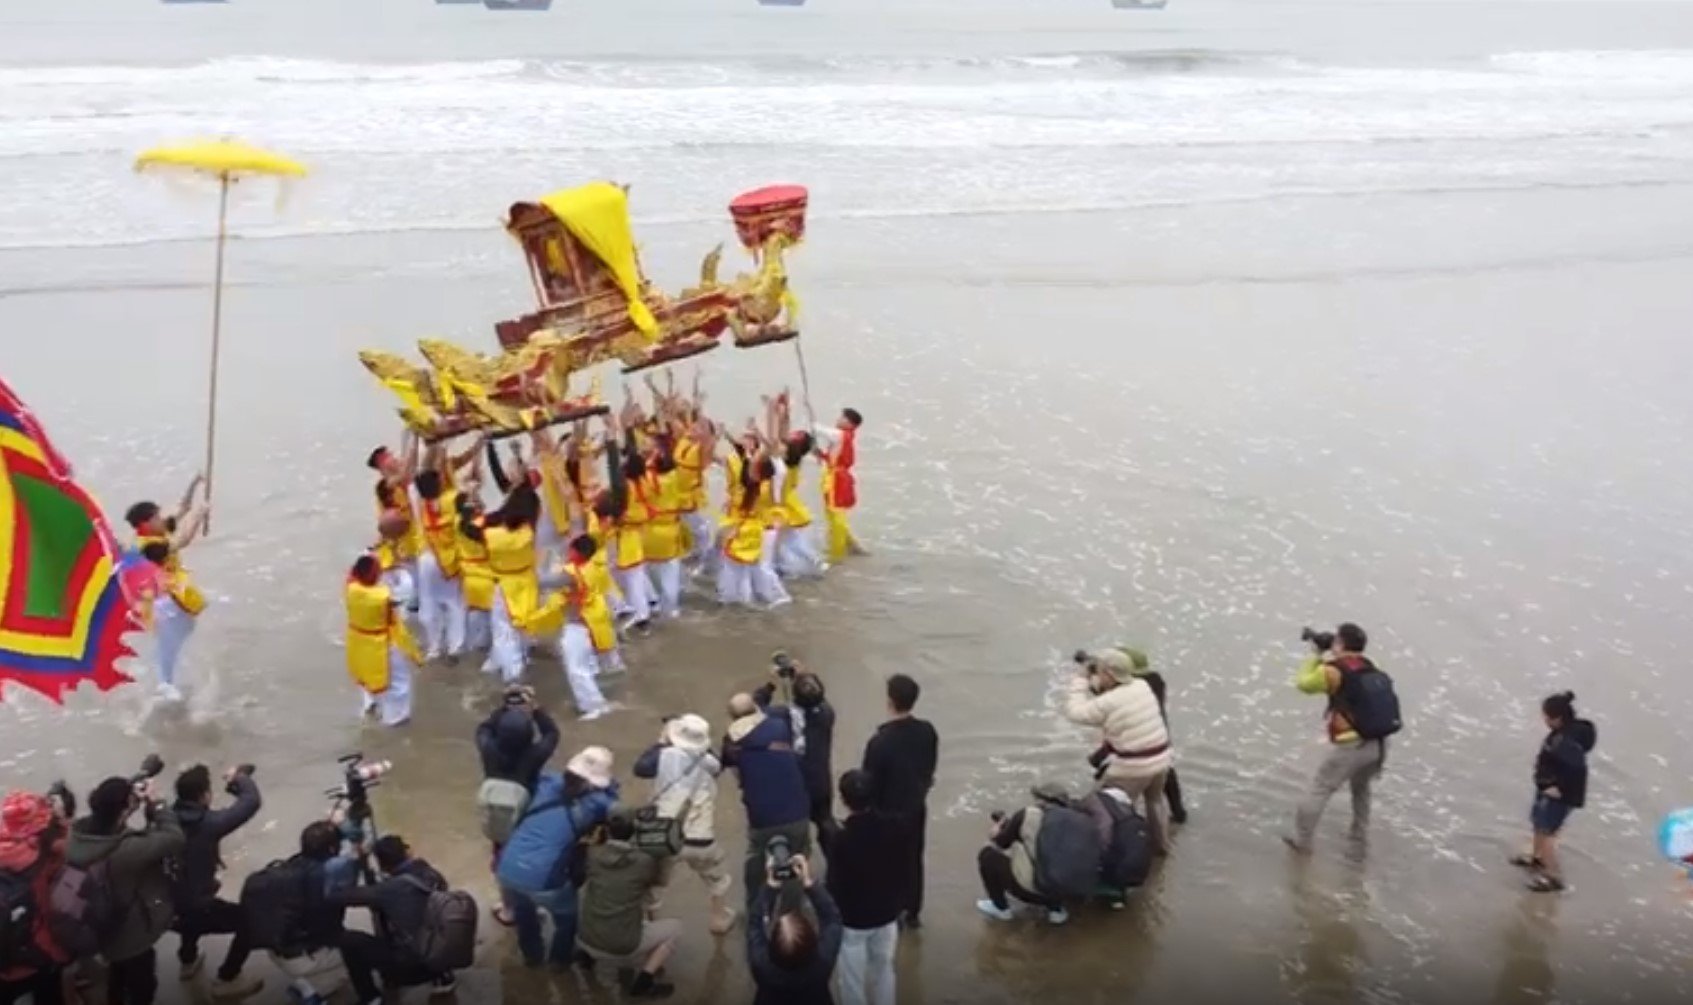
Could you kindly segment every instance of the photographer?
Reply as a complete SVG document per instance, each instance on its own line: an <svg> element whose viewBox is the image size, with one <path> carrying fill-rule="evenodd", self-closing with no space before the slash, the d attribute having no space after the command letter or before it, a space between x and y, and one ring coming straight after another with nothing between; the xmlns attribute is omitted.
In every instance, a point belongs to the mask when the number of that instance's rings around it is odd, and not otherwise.
<svg viewBox="0 0 1693 1005"><path fill-rule="evenodd" d="M158 989L155 945L173 922L171 883L166 870L167 861L183 852L185 840L175 813L153 797L147 783L115 776L100 783L88 797L89 816L74 822L66 851L67 866L86 871L102 865L108 903L116 906L116 919L107 931L100 933L100 954L108 961L107 981L108 1005L152 1005ZM144 807L147 821L144 830L132 830L126 825L132 814Z"/></svg>
<svg viewBox="0 0 1693 1005"><path fill-rule="evenodd" d="M317 993L329 996L348 980L338 947L344 933L345 906L331 901L332 894L358 884L358 859L354 853L342 854L343 836L338 825L324 819L310 824L300 833L298 855L269 865L248 877L241 896L241 906L252 948L269 950L273 963L292 981L309 982Z"/></svg>
<svg viewBox="0 0 1693 1005"><path fill-rule="evenodd" d="M635 821L629 810L618 810L609 815L602 840L589 849L582 898L581 918L577 939L588 967L597 961L632 965L638 968L626 992L630 998L665 998L674 993L674 985L659 981L657 976L674 950L681 933L681 923L673 919L647 920L645 907L660 874L660 859L634 845Z"/></svg>
<svg viewBox="0 0 1693 1005"><path fill-rule="evenodd" d="M770 706L779 688L784 691L784 700L791 706L798 742L801 766L810 805L809 818L820 834L833 824L833 791L832 746L836 718L835 711L827 701L825 688L821 678L779 652L774 659L777 681L765 685L753 694L756 702L762 709Z"/></svg>
<svg viewBox="0 0 1693 1005"><path fill-rule="evenodd" d="M1010 898L1046 910L1049 924L1062 925L1069 919L1063 900L1042 891L1040 879L1042 865L1050 856L1050 850L1041 847L1042 830L1048 808L1066 804L1063 794L1047 786L1037 786L1033 791L1035 802L1009 816L995 812L989 833L989 842L978 855L979 872L987 897L977 902L978 911L994 920L1009 921L1014 918Z"/></svg>
<svg viewBox="0 0 1693 1005"><path fill-rule="evenodd" d="M659 816L682 820L683 846L679 859L699 876L711 896L710 932L719 936L733 929L737 914L726 902L731 883L722 850L715 839L715 806L721 762L711 749L710 725L699 715L688 714L664 721L659 742L643 753L632 767L634 776L653 780L652 803ZM648 908L656 911L673 872L673 861L667 858L661 864L660 875Z"/></svg>
<svg viewBox="0 0 1693 1005"><path fill-rule="evenodd" d="M737 770L748 823L748 849L744 868L749 909L757 896L765 873L765 860L770 842L780 836L796 853L810 851L810 800L798 753L794 750L795 734L789 708L775 704L761 709L751 695L744 693L733 696L728 709L733 719L725 737L722 760L725 767Z"/></svg>
<svg viewBox="0 0 1693 1005"><path fill-rule="evenodd" d="M1301 693L1327 696L1326 730L1330 745L1307 794L1297 809L1294 833L1282 839L1296 854L1309 854L1317 824L1329 800L1343 785L1350 788L1353 812L1351 838L1359 843L1365 839L1370 814L1372 785L1385 766L1386 738L1400 728L1399 707L1391 680L1363 655L1368 640L1365 631L1356 624L1344 623L1331 634L1304 629L1302 638L1316 650L1299 669L1294 682Z"/></svg>
<svg viewBox="0 0 1693 1005"><path fill-rule="evenodd" d="M384 985L392 990L433 982L432 992L448 993L456 986L452 974L434 974L418 957L414 947L424 927L430 894L448 889L446 879L425 860L413 857L409 846L398 835L387 835L377 840L372 850L382 877L376 884L341 889L328 895L327 903L339 907L366 907L376 916L376 935L348 930L341 935L340 948L359 1005L370 1005L383 999L375 977L380 974Z"/></svg>
<svg viewBox="0 0 1693 1005"><path fill-rule="evenodd" d="M12 792L0 806L0 954L0 1005L31 1001L36 1005L61 1005L63 1001L64 969L72 955L54 939L48 923L52 889L65 861L66 828L48 798L25 792Z"/></svg>
<svg viewBox="0 0 1693 1005"><path fill-rule="evenodd" d="M502 703L477 729L475 739L481 759L484 779L476 797L484 833L492 844L492 868L497 867L499 852L534 795L541 771L556 751L560 737L558 726L551 716L536 704L533 689L520 684L507 687ZM495 920L507 926L513 923L503 903L494 909Z"/></svg>
<svg viewBox="0 0 1693 1005"><path fill-rule="evenodd" d="M224 934L234 935L211 990L213 998L243 999L257 993L264 984L259 978L239 979L250 950L239 905L218 898L221 884L217 874L222 869L221 840L250 821L261 807L261 797L250 764L228 770L224 776L227 789L236 801L222 810L213 810L211 774L205 765L195 765L178 775L175 785L177 800L173 808L185 836L185 848L179 860L174 895L177 918L174 928L181 936L178 955L183 981L193 980L204 964L197 944L203 935Z"/></svg>
<svg viewBox="0 0 1693 1005"><path fill-rule="evenodd" d="M1075 679L1061 710L1075 724L1101 729L1101 747L1089 761L1095 766L1099 786L1119 789L1131 802L1143 799L1151 844L1156 854L1167 850L1167 805L1164 795L1165 777L1171 765L1170 738L1156 697L1148 683L1137 676L1136 660L1123 649L1109 649L1085 655L1082 677Z"/></svg>
<svg viewBox="0 0 1693 1005"><path fill-rule="evenodd" d="M495 869L502 897L515 922L520 951L526 965L537 968L547 962L557 966L568 966L576 936L578 908L576 882L572 875L575 848L604 820L617 799L618 787L612 776L613 756L606 748L594 746L583 749L569 761L564 775L546 774L540 777L535 796L500 853ZM548 913L554 926L550 947L544 946L540 912Z"/></svg>
<svg viewBox="0 0 1693 1005"><path fill-rule="evenodd" d="M843 927L840 913L828 891L816 883L804 855L788 856L785 843L778 842L767 865L747 927L747 958L757 989L753 1005L833 1005L830 981L842 943ZM796 900L796 880L810 906L809 912Z"/></svg>

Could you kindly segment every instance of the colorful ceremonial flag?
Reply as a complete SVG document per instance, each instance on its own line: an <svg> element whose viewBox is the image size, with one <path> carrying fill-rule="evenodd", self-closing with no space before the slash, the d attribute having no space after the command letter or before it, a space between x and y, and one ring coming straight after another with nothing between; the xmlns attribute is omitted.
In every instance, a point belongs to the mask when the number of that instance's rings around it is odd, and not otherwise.
<svg viewBox="0 0 1693 1005"><path fill-rule="evenodd" d="M121 637L134 626L132 608L118 576L118 547L96 504L73 479L69 465L55 452L34 416L0 379L0 700L6 684L13 681L62 703L64 692L90 680L103 692L129 680L116 666L117 661L133 654Z"/></svg>

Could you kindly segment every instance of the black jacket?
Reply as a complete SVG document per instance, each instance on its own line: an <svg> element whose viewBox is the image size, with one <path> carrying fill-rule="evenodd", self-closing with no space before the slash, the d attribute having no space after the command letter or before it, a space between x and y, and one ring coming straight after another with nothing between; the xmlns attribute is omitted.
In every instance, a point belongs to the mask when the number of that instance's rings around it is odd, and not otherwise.
<svg viewBox="0 0 1693 1005"><path fill-rule="evenodd" d="M476 743L481 759L485 779L499 779L518 782L533 792L541 771L556 751L561 735L555 721L546 711L503 707L494 711L476 730Z"/></svg>
<svg viewBox="0 0 1693 1005"><path fill-rule="evenodd" d="M833 791L832 746L836 715L831 705L825 700L813 709L799 708L804 718L804 752L801 757L801 767L808 793L814 803L829 800ZM770 708L776 691L774 684L766 684L753 695L760 708Z"/></svg>
<svg viewBox="0 0 1693 1005"><path fill-rule="evenodd" d="M1559 800L1574 809L1584 806L1588 772L1587 754L1596 744L1596 729L1590 721L1578 718L1566 726L1551 731L1543 742L1536 759L1534 778L1537 793L1556 786Z"/></svg>
<svg viewBox="0 0 1693 1005"><path fill-rule="evenodd" d="M856 930L877 929L895 921L903 909L906 896L904 878L892 864L898 861L905 844L904 830L899 821L873 810L848 816L839 828L830 832L825 848L828 860L827 887L837 904L845 927Z"/></svg>
<svg viewBox="0 0 1693 1005"><path fill-rule="evenodd" d="M422 858L414 858L401 865L395 874L386 877L374 885L362 885L329 894L326 900L329 905L345 907L367 907L379 916L382 923L379 927L397 947L404 949L409 946L409 939L423 929L429 895L405 878L409 876L421 880L433 890L444 891L448 886L443 876Z"/></svg>
<svg viewBox="0 0 1693 1005"><path fill-rule="evenodd" d="M867 743L862 767L870 776L876 806L885 811L902 814L924 812L928 792L932 788L938 759L938 734L928 721L909 717L885 722Z"/></svg>
<svg viewBox="0 0 1693 1005"><path fill-rule="evenodd" d="M779 892L766 884L761 887L753 913L747 924L747 958L757 989L753 1005L834 1005L829 983L841 945L843 930L841 915L829 893L820 885L814 885L806 891L818 923L819 937L816 953L808 965L798 970L788 970L776 965L771 959L769 931Z"/></svg>
<svg viewBox="0 0 1693 1005"><path fill-rule="evenodd" d="M209 809L198 804L179 801L172 808L185 835L185 846L178 860L176 881L173 888L173 899L179 913L200 908L216 898L221 886L217 875L224 865L221 856L221 840L250 821L261 809L262 801L259 789L251 776L237 775L232 784L235 791L235 801L223 809Z"/></svg>

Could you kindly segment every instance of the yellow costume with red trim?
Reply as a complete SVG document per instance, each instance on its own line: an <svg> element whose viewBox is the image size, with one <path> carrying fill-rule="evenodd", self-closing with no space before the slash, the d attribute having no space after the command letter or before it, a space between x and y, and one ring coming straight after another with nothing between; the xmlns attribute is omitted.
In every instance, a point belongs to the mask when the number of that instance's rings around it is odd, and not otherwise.
<svg viewBox="0 0 1693 1005"><path fill-rule="evenodd" d="M348 671L353 681L370 694L382 694L390 687L390 649L395 646L414 663L421 663L422 655L415 641L394 608L391 592L385 584L369 586L355 579L347 583L345 594L347 621L346 654Z"/></svg>

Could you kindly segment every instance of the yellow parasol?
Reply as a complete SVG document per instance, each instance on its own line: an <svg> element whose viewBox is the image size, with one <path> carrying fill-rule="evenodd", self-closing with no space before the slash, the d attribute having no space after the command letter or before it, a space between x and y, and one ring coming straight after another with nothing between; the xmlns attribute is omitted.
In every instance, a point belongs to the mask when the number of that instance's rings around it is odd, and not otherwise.
<svg viewBox="0 0 1693 1005"><path fill-rule="evenodd" d="M211 498L214 470L216 413L224 253L230 184L249 176L302 177L308 173L304 165L286 157L234 140L220 140L149 149L139 154L134 165L138 171L154 168L165 168L192 172L217 178L220 190L214 289L205 471L207 500Z"/></svg>

